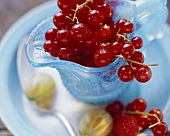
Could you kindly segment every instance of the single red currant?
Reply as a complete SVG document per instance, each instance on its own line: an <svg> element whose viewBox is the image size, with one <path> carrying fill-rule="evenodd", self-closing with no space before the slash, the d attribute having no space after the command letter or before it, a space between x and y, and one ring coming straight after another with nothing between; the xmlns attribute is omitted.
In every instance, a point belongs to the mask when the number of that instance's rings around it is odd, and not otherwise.
<svg viewBox="0 0 170 136"><path fill-rule="evenodd" d="M46 42L45 40L43 47L46 52L51 52L57 50L58 50L59 45L58 45L56 41L47 40Z"/></svg>
<svg viewBox="0 0 170 136"><path fill-rule="evenodd" d="M142 38L141 38L137 36L136 36L132 38L131 41L135 48L135 49L139 49L143 46L143 42Z"/></svg>
<svg viewBox="0 0 170 136"><path fill-rule="evenodd" d="M123 45L119 42L115 41L112 41L110 44L109 49L112 55L113 56L120 55L120 51Z"/></svg>
<svg viewBox="0 0 170 136"><path fill-rule="evenodd" d="M135 52L132 57L131 60L141 63L144 63L144 57L143 53L142 53L139 51L135 51ZM131 62L128 63L131 63L132 66L135 67L139 66L139 64Z"/></svg>
<svg viewBox="0 0 170 136"><path fill-rule="evenodd" d="M46 52L50 53L52 56L57 57L58 57L58 53L60 46L56 41L47 40L46 42L45 40L43 47L45 51Z"/></svg>
<svg viewBox="0 0 170 136"><path fill-rule="evenodd" d="M141 98L137 98L133 101L133 105L136 111L144 112L146 110L147 106L147 104L145 100Z"/></svg>
<svg viewBox="0 0 170 136"><path fill-rule="evenodd" d="M128 65L125 65L121 66L118 70L118 75L119 79L125 82L128 82L133 80L134 78L134 71L131 67L131 66Z"/></svg>
<svg viewBox="0 0 170 136"><path fill-rule="evenodd" d="M152 131L155 136L165 136L168 132L168 127L166 123L165 122L161 122L161 123L157 125L152 128Z"/></svg>
<svg viewBox="0 0 170 136"><path fill-rule="evenodd" d="M75 60L75 56L72 49L68 47L67 48L65 47L61 47L59 50L58 55L59 59L63 60L72 61L74 62Z"/></svg>
<svg viewBox="0 0 170 136"><path fill-rule="evenodd" d="M161 122L163 119L163 114L161 110L157 108L153 108L155 109L151 109L149 112L149 114L156 115L160 120ZM149 116L150 124L154 124L158 122L158 119L157 118L153 116Z"/></svg>
<svg viewBox="0 0 170 136"><path fill-rule="evenodd" d="M95 46L95 43L96 45L99 39L97 35L94 33L96 32L90 31L88 35L86 40L84 41L83 41L82 45L86 47L90 48Z"/></svg>
<svg viewBox="0 0 170 136"><path fill-rule="evenodd" d="M80 42L74 42L69 46L73 49L73 53L76 55L81 55L79 54L83 53L83 47Z"/></svg>
<svg viewBox="0 0 170 136"><path fill-rule="evenodd" d="M91 26L100 26L98 25L102 24L103 20L104 22L104 17L103 13L97 10L91 10L89 13L88 18L87 22L88 20L88 25Z"/></svg>
<svg viewBox="0 0 170 136"><path fill-rule="evenodd" d="M137 66L134 72L134 73L136 80L142 83L144 83L150 80L152 75L152 73L151 69L147 66L138 66L138 68Z"/></svg>
<svg viewBox="0 0 170 136"><path fill-rule="evenodd" d="M73 0L72 1L64 0L57 0L57 4L60 9L61 9L63 13L69 14L73 14L73 10L70 9L75 9L76 5L77 4L73 5L72 2L73 4Z"/></svg>
<svg viewBox="0 0 170 136"><path fill-rule="evenodd" d="M98 36L101 41L105 41L109 40L112 36L112 28L106 24L102 25L98 28Z"/></svg>
<svg viewBox="0 0 170 136"><path fill-rule="evenodd" d="M104 24L105 24L109 25L112 29L113 32L114 26L115 28L114 22L112 18L113 17L108 17L110 18L105 19L103 23Z"/></svg>
<svg viewBox="0 0 170 136"><path fill-rule="evenodd" d="M116 24L116 29L117 29L119 33L123 33L128 34L132 33L134 31L134 27L133 23L132 23L129 21L125 19L121 19L117 21Z"/></svg>
<svg viewBox="0 0 170 136"><path fill-rule="evenodd" d="M124 45L124 44L128 43L126 39L124 39L128 37L125 36L125 38L121 36L117 36L116 34L116 39L115 40L119 42Z"/></svg>
<svg viewBox="0 0 170 136"><path fill-rule="evenodd" d="M135 116L138 122L139 126L142 130L144 130L148 128L150 124L150 122L147 115L142 115L138 116Z"/></svg>
<svg viewBox="0 0 170 136"><path fill-rule="evenodd" d="M67 46L69 46L70 45L72 41L70 37L70 32L68 30L64 29L62 30L58 30L56 37L57 41L60 45Z"/></svg>
<svg viewBox="0 0 170 136"><path fill-rule="evenodd" d="M106 19L112 16L112 10L109 4L105 2L104 3L100 5L100 4L95 6L95 10L96 9L102 12L104 16L105 20Z"/></svg>
<svg viewBox="0 0 170 136"><path fill-rule="evenodd" d="M136 110L133 103L128 103L125 108L126 111L136 111Z"/></svg>
<svg viewBox="0 0 170 136"><path fill-rule="evenodd" d="M82 23L78 23L78 24L73 25L71 29L70 30L70 34L72 38L73 39L77 41L83 41L87 39L88 33L89 30L87 25Z"/></svg>
<svg viewBox="0 0 170 136"><path fill-rule="evenodd" d="M86 23L88 18L88 14L90 9L86 6L81 6L77 11L76 15L78 19L78 21L82 23Z"/></svg>
<svg viewBox="0 0 170 136"><path fill-rule="evenodd" d="M104 0L93 0L89 3L88 4L88 5L91 9L95 9L96 5L101 4L105 3L104 2Z"/></svg>
<svg viewBox="0 0 170 136"><path fill-rule="evenodd" d="M46 40L50 40L55 41L56 39L57 29L53 28L51 28L47 30L45 34L45 38Z"/></svg>
<svg viewBox="0 0 170 136"><path fill-rule="evenodd" d="M135 48L134 48L133 44L129 43L127 43L123 45L121 49L121 53L123 57L128 59L132 57L133 56L135 52Z"/></svg>
<svg viewBox="0 0 170 136"><path fill-rule="evenodd" d="M108 51L110 50L104 49L100 49L96 51L95 50L94 56L94 60L95 64L99 67L103 67L109 65L112 61L112 56L110 52Z"/></svg>
<svg viewBox="0 0 170 136"><path fill-rule="evenodd" d="M105 109L106 109L106 111L112 115L116 112L119 111L123 111L124 107L124 106L121 101L117 100L107 105Z"/></svg>
<svg viewBox="0 0 170 136"><path fill-rule="evenodd" d="M67 18L67 15L61 12L58 12L54 14L53 18L53 22L56 27L60 30L60 29L64 29L71 23L73 22L71 20Z"/></svg>

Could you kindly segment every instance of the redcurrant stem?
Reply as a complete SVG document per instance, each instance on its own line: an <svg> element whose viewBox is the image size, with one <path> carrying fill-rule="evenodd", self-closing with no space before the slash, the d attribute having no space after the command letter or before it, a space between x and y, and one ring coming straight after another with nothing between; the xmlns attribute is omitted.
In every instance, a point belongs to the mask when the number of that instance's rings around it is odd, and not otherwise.
<svg viewBox="0 0 170 136"><path fill-rule="evenodd" d="M130 65L133 70L134 70L136 69L132 66L132 62L131 61Z"/></svg>
<svg viewBox="0 0 170 136"><path fill-rule="evenodd" d="M90 12L91 10L91 9L88 5L84 5L89 9Z"/></svg>
<svg viewBox="0 0 170 136"><path fill-rule="evenodd" d="M161 123L161 122L157 115L155 114L146 113L138 111L133 111L135 112L131 111L129 111L126 113L133 114L138 114L151 116L156 118L157 119L157 123L155 123L149 126L149 128L151 128Z"/></svg>
<svg viewBox="0 0 170 136"><path fill-rule="evenodd" d="M121 34L119 34L119 30L117 34L118 38L121 37L125 38L123 39L129 42L131 41L123 35Z"/></svg>
<svg viewBox="0 0 170 136"><path fill-rule="evenodd" d="M125 59L126 61L130 61L130 62L134 63L145 66L158 66L158 64L144 64L133 60L124 58L122 55L116 55L116 57L119 57Z"/></svg>
<svg viewBox="0 0 170 136"><path fill-rule="evenodd" d="M89 8L87 5L88 3L92 1L93 0L85 0L87 1L79 5L77 5L75 10L73 10L74 12L73 18L71 19L73 23L75 20L76 18L77 20L77 24L78 22L78 20L76 16L78 9L83 6L87 6Z"/></svg>

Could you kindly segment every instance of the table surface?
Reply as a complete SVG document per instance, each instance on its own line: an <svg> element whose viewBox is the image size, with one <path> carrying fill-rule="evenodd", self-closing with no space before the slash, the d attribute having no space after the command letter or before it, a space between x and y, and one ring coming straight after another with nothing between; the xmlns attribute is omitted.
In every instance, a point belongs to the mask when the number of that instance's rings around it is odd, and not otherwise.
<svg viewBox="0 0 170 136"><path fill-rule="evenodd" d="M46 1L47 0L11 0L1 0L0 5L0 35L0 39L2 38L4 34L13 23L25 13L31 9L31 8L35 7L40 4ZM0 122L0 136L12 136L12 135L7 129L1 121ZM170 25L170 12L169 10L169 15L168 22ZM168 1L168 7L170 10L170 1Z"/></svg>

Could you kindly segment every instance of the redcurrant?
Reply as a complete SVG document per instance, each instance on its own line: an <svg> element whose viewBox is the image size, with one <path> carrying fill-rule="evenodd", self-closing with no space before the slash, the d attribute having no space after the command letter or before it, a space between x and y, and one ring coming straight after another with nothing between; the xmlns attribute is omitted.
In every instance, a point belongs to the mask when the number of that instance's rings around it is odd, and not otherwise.
<svg viewBox="0 0 170 136"><path fill-rule="evenodd" d="M131 67L131 66L128 65L125 65L121 66L118 70L118 75L119 79L125 82L128 82L133 80L134 78L134 71Z"/></svg>

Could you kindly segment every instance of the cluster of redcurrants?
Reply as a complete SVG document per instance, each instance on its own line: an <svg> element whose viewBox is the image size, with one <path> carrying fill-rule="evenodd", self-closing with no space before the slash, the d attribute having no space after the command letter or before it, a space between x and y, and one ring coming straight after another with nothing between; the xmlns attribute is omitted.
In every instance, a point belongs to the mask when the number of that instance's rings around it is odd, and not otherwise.
<svg viewBox="0 0 170 136"><path fill-rule="evenodd" d="M111 135L120 136L130 136L128 135L136 136L141 132L149 128L155 136L165 136L168 132L168 127L166 123L164 122L163 121L163 114L160 109L156 108L151 109L149 112L145 112L146 108L147 108L147 104L145 100L141 98L137 98L130 103L125 106L119 101L117 100L106 106L106 111L109 112L113 119L114 123L114 125L113 130Z"/></svg>
<svg viewBox="0 0 170 136"><path fill-rule="evenodd" d="M108 3L103 0L74 0L70 1L66 0L58 0L57 3L61 11L54 14L53 18L53 22L56 28L51 28L45 32L45 36L46 40L44 44L44 48L46 52L50 53L53 57L59 57L59 59L64 60L75 62L81 65L88 67L103 67L108 65L114 61L118 57L122 57L127 63L119 68L118 72L118 76L122 81L127 82L131 81L135 78L140 82L146 82L150 79L152 74L150 68L146 65L142 64L144 61L144 57L141 52L135 50L142 48L143 42L141 38L137 36L133 37L130 41L127 37L127 33L128 35L134 31L134 27L133 23L125 19L120 19L115 24L112 18L114 15L113 11Z"/></svg>

